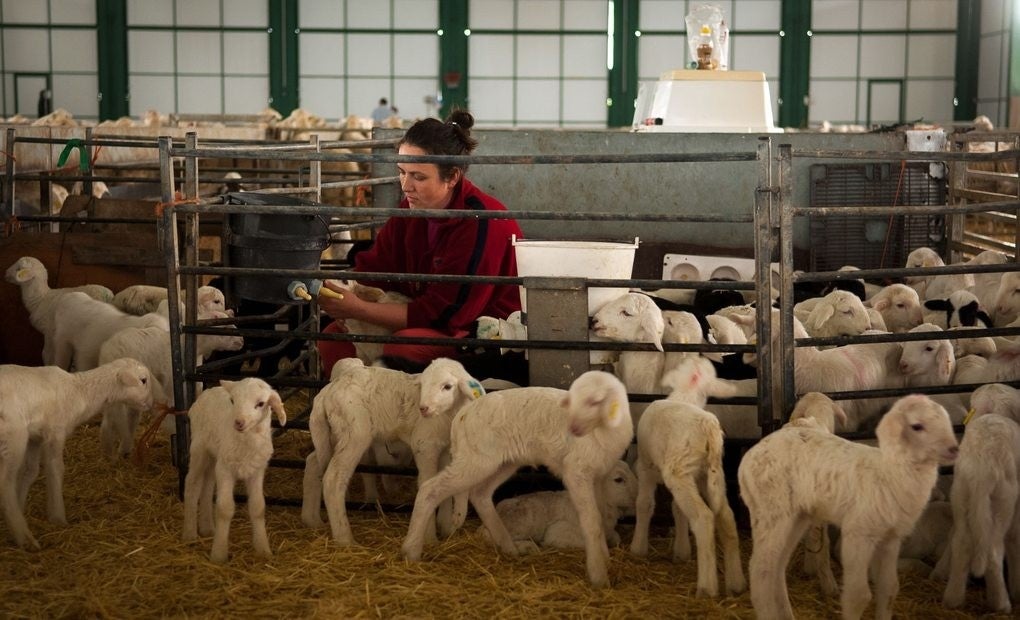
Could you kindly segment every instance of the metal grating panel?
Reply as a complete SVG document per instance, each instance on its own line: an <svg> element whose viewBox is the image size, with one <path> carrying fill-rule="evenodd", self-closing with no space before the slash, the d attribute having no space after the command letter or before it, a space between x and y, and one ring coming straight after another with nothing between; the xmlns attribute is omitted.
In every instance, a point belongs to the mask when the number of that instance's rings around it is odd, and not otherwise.
<svg viewBox="0 0 1020 620"><path fill-rule="evenodd" d="M845 216L810 217L810 271L828 271L851 265L864 269L903 267L910 251L920 247L930 247L943 256L947 247L945 217L941 215L863 216ZM908 163L824 164L811 165L810 207L846 206L903 206L906 213L910 206L946 205L947 197L946 179L931 177L929 163Z"/></svg>

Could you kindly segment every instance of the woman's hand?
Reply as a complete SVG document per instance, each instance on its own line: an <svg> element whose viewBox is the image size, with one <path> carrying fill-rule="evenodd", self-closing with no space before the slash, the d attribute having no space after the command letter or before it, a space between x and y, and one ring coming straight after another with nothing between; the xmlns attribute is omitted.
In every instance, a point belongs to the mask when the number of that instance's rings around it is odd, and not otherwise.
<svg viewBox="0 0 1020 620"><path fill-rule="evenodd" d="M351 318L362 318L367 303L355 295L351 289L343 287L327 279L322 286L342 295L342 299L327 295L320 294L317 299L319 307L331 317L340 320Z"/></svg>

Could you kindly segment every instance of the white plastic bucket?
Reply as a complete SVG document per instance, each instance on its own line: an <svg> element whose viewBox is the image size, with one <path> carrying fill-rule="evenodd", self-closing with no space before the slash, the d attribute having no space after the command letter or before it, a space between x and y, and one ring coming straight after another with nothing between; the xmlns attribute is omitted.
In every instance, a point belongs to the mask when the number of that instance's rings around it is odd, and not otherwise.
<svg viewBox="0 0 1020 620"><path fill-rule="evenodd" d="M576 277L596 279L631 279L635 252L639 242L637 237L633 243L551 240L522 240L513 235L511 244L515 247L518 275L522 277ZM593 287L588 290L588 315L592 315L608 302L628 292L628 287L599 288ZM591 362L600 364L611 362L609 352L592 351ZM526 289L522 286L520 290L523 312L527 311Z"/></svg>

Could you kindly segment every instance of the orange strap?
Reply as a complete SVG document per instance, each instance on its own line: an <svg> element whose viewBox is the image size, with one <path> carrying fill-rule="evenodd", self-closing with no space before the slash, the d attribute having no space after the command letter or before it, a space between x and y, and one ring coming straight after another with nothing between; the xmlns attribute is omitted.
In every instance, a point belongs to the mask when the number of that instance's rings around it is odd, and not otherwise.
<svg viewBox="0 0 1020 620"><path fill-rule="evenodd" d="M15 231L20 231L20 223L15 215L11 215L8 219L4 224L4 236L7 237L11 236Z"/></svg>
<svg viewBox="0 0 1020 620"><path fill-rule="evenodd" d="M357 185L355 193L354 206L359 207L368 207L367 196L368 185ZM365 179L371 178L368 175Z"/></svg>
<svg viewBox="0 0 1020 620"><path fill-rule="evenodd" d="M13 154L9 152L4 150L0 150L0 154L1 154L12 161L17 162L16 158Z"/></svg>
<svg viewBox="0 0 1020 620"><path fill-rule="evenodd" d="M199 204L199 199L196 198L192 199L184 199L179 192L175 192L175 200L170 202L160 202L155 205L155 214L157 218L162 218L163 211L168 207L185 204Z"/></svg>
<svg viewBox="0 0 1020 620"><path fill-rule="evenodd" d="M136 465L141 466L145 465L146 455L152 440L165 418L169 415L187 415L187 411L177 411L173 409L165 404L159 404L155 407L159 412L155 419L144 432L136 443L133 457L133 461Z"/></svg>

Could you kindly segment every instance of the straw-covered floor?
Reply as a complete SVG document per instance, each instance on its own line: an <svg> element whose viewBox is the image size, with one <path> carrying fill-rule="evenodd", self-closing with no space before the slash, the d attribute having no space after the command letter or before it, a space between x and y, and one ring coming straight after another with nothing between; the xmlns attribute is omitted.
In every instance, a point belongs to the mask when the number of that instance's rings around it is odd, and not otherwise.
<svg viewBox="0 0 1020 620"><path fill-rule="evenodd" d="M266 523L275 556L267 560L252 555L246 507L239 503L231 531L230 560L223 566L208 561L209 537L191 545L180 542L182 507L177 495L177 476L165 441L154 447L141 467L125 460L111 465L100 456L96 424L77 431L67 445L65 496L69 526L47 523L42 479L30 490L29 524L43 548L39 551L22 551L11 545L5 524L0 526L0 616L15 618L114 617L382 617L675 617L752 618L749 596L695 599L695 563L672 564L666 530L653 531L653 553L648 560L632 558L624 547L612 549L610 571L612 587L595 591L587 584L582 551L549 551L521 558L502 557L476 531L479 523L473 519L450 540L427 548L422 563L407 563L398 554L408 519L407 512L352 511L352 529L360 546L342 550L333 544L326 529L303 528L297 506L269 505ZM905 618L967 618L981 614L982 591L973 587L964 612L949 612L940 606L941 584L905 575L894 612ZM793 572L790 579L792 602L800 618L833 618L839 615L838 601L821 598L815 583ZM301 471L272 468L267 477L268 496L300 498ZM277 443L278 456L301 457L309 450L306 432L287 432ZM622 539L629 542L630 526L621 526ZM745 568L749 547L745 542Z"/></svg>

